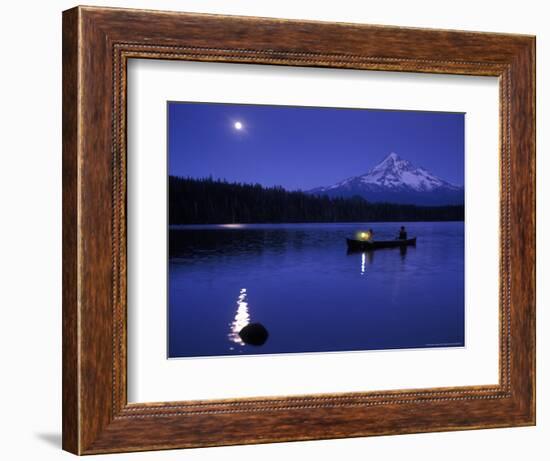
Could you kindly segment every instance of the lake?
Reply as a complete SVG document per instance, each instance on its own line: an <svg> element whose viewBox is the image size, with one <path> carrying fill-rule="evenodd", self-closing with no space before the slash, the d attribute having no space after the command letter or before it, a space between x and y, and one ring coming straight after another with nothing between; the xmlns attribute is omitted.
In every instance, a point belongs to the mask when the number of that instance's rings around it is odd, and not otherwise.
<svg viewBox="0 0 550 461"><path fill-rule="evenodd" d="M168 357L190 357L368 350L464 346L464 222L415 222L406 224L409 237L417 236L417 246L404 249L381 249L363 253L348 254L345 239L360 230L373 228L376 240L394 239L401 223L347 223L236 225L195 225L171 226L169 230L169 264ZM266 343L259 346L245 344L237 333L249 323L261 323L269 333Z"/></svg>

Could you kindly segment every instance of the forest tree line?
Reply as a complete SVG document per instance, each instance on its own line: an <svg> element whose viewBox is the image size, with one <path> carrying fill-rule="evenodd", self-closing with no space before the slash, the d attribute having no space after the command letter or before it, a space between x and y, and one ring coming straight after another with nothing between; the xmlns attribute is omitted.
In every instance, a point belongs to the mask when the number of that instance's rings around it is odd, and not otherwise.
<svg viewBox="0 0 550 461"><path fill-rule="evenodd" d="M211 178L195 179L169 176L169 224L287 223L320 222L432 221L464 221L464 205L436 206L422 206L381 203L371 203L359 196L348 198L330 198L326 196L312 195L299 191L288 191L279 186L267 187L257 184L230 183L224 180L215 180Z"/></svg>

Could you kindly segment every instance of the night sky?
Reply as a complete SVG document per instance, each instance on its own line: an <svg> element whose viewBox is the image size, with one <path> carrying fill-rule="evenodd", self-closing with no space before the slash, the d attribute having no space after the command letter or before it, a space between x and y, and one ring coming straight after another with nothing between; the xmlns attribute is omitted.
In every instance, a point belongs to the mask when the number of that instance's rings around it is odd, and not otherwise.
<svg viewBox="0 0 550 461"><path fill-rule="evenodd" d="M347 178L365 173L392 152L409 161L454 184L464 185L464 113L368 110L303 107L168 102L169 174L184 177L225 179L230 182L259 183L265 186L281 185L288 190L306 189L333 184Z"/></svg>

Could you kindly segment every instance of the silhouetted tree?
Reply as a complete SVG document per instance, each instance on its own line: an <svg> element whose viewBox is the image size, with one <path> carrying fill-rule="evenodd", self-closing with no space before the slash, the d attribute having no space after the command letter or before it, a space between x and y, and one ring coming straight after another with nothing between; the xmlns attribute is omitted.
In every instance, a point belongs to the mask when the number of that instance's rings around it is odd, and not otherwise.
<svg viewBox="0 0 550 461"><path fill-rule="evenodd" d="M211 177L202 179L194 179L169 176L169 224L211 224L234 223L270 223L391 221L464 221L464 209L463 205L441 206L421 206L385 203L371 203L359 196L348 198L331 198L324 195L312 195L299 191L287 191L279 186L267 187L257 184L230 183L225 180L215 180Z"/></svg>

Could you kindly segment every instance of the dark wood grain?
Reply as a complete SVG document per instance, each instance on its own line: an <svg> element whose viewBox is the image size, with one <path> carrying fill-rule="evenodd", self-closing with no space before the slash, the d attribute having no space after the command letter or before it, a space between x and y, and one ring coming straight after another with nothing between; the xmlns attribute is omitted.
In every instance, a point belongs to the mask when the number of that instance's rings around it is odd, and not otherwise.
<svg viewBox="0 0 550 461"><path fill-rule="evenodd" d="M63 448L77 454L361 436L530 425L535 423L535 227L534 37L526 36L238 17L81 7L63 13ZM134 58L187 60L320 67L498 76L500 80L501 240L500 273L500 380L499 385L320 395L140 404L128 404L126 390L126 62Z"/></svg>
<svg viewBox="0 0 550 461"><path fill-rule="evenodd" d="M78 281L78 252L77 243L78 209L77 197L78 177L78 103L78 10L72 10L65 13L63 19L62 71L63 97L62 134L62 201L62 236L63 240L62 253L62 283L63 287L62 302L62 391L63 408L62 429L63 448L74 453L80 452L79 441L79 432L80 428L78 406L78 401L80 396L78 376L79 365L78 356L78 296L77 291Z"/></svg>

